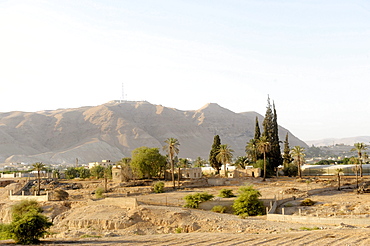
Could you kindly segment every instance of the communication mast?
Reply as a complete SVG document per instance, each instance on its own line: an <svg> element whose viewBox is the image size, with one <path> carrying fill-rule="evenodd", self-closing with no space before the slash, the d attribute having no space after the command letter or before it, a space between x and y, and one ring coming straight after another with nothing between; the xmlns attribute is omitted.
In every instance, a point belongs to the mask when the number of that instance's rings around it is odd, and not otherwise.
<svg viewBox="0 0 370 246"><path fill-rule="evenodd" d="M125 96L128 96L124 94L124 83L122 83L122 91L121 98L120 102L122 102L126 101Z"/></svg>

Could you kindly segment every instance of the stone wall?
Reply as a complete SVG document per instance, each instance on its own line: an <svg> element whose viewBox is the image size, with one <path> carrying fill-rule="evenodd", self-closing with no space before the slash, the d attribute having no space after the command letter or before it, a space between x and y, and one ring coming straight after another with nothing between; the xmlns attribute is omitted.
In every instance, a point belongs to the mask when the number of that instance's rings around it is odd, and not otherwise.
<svg viewBox="0 0 370 246"><path fill-rule="evenodd" d="M133 209L138 207L137 199L135 198L123 197L125 198L107 198L100 200L92 201L94 200L89 201L88 204L89 205L111 205L116 206L127 209Z"/></svg>

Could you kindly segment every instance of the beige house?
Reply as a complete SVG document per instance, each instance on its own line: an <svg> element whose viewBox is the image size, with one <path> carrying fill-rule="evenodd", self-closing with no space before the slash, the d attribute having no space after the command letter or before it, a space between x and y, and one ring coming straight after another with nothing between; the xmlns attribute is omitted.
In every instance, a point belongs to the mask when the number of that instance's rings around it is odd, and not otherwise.
<svg viewBox="0 0 370 246"><path fill-rule="evenodd" d="M248 168L246 169L236 169L232 172L229 172L228 175L229 177L234 178L251 177L261 177L261 169L259 168Z"/></svg>
<svg viewBox="0 0 370 246"><path fill-rule="evenodd" d="M199 179L203 177L202 168L198 167L199 168L180 168L180 175L181 179ZM165 179L170 180L171 180L171 170L166 170L165 175ZM177 168L175 168L175 175L178 173L179 169Z"/></svg>
<svg viewBox="0 0 370 246"><path fill-rule="evenodd" d="M93 168L92 167L100 165L100 166L107 167L111 165L113 165L116 163L112 162L110 161L112 160L103 160L100 162L90 162L89 165L89 169Z"/></svg>

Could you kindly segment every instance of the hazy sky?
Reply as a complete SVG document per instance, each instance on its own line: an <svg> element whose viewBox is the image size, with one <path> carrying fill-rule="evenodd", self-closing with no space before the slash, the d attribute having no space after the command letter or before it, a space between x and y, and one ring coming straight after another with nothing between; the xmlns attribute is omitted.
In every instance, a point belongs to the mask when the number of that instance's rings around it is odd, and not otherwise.
<svg viewBox="0 0 370 246"><path fill-rule="evenodd" d="M326 0L253 0L181 0L74 1L0 0L0 111L28 111L98 105L121 97L121 87L123 82L127 100L146 100L152 103L185 110L198 109L207 103L214 102L235 112L256 111L264 115L266 107L268 93L275 102L278 115L278 123L303 140L309 140L333 137L337 138L370 135L370 1Z"/></svg>

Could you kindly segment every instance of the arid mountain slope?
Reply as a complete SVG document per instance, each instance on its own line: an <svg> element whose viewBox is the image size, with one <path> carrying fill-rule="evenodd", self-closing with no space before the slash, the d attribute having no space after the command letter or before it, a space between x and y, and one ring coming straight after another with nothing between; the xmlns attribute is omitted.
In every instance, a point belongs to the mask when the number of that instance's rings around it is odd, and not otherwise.
<svg viewBox="0 0 370 246"><path fill-rule="evenodd" d="M212 144L214 135L219 134L223 144L229 144L235 151L236 156L244 154L245 144L254 135L255 117L259 117L260 126L264 117L254 112L235 113L216 104L208 104L196 111L184 111L151 104L147 102L110 102L103 105L70 109L63 109L35 112L16 112L0 113L0 162L32 162L40 161L47 163L74 163L77 157L82 164L92 161L98 161L103 159L118 160L125 156L130 156L133 149L143 146L162 148L165 140L170 137L178 138L180 145L180 157L195 158L199 156L207 159ZM290 146L298 145L307 146L304 142L290 134ZM279 127L280 139L284 141L287 130Z"/></svg>

